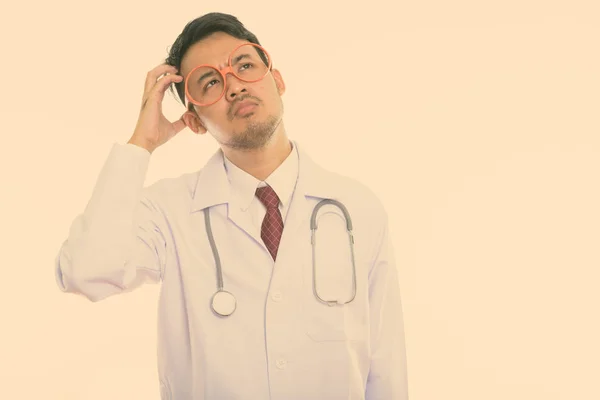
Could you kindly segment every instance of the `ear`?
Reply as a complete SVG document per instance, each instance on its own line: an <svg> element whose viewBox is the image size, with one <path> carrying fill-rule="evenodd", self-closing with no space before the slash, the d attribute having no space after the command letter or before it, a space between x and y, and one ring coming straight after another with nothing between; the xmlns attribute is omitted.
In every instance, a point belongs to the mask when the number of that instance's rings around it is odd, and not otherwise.
<svg viewBox="0 0 600 400"><path fill-rule="evenodd" d="M272 69L272 74L274 78L280 96L284 94L286 89L284 80L283 79L279 70L275 69Z"/></svg>
<svg viewBox="0 0 600 400"><path fill-rule="evenodd" d="M206 127L204 126L192 105L190 105L190 109L184 113L182 117L187 127L189 127L194 133L199 134L205 134L207 131Z"/></svg>

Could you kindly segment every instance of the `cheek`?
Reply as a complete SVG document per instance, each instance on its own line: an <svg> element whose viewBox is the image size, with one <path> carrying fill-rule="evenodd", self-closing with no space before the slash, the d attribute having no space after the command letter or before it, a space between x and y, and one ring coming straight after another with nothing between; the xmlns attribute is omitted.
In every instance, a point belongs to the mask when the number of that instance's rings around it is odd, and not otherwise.
<svg viewBox="0 0 600 400"><path fill-rule="evenodd" d="M264 105L270 108L279 106L280 96L279 91L275 82L269 82L264 84L263 84L256 88L255 95L260 98Z"/></svg>
<svg viewBox="0 0 600 400"><path fill-rule="evenodd" d="M208 124L217 125L227 120L227 114L229 110L229 104L223 100L213 105L209 109L205 111L204 115L204 119Z"/></svg>
<svg viewBox="0 0 600 400"><path fill-rule="evenodd" d="M265 101L274 95L277 95L278 91L275 82L270 80L268 82L266 79L256 83L251 89L251 94L252 94L258 97L262 100Z"/></svg>

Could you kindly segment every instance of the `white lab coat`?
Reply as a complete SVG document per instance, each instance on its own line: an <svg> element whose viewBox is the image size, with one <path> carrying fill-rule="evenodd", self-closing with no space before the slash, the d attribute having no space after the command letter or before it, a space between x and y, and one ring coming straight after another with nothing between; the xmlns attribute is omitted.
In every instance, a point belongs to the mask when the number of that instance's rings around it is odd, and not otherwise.
<svg viewBox="0 0 600 400"><path fill-rule="evenodd" d="M91 198L83 213L77 216L56 258L57 283L62 291L80 294L94 301L135 289L145 282L160 283L158 349L158 375L162 399L182 400L227 399L261 400L332 399L408 400L403 318L397 271L390 242L386 211L376 196L359 182L322 169L293 141L299 156L299 177L290 205L276 263L272 259L250 219L240 208L229 207L230 189L220 149L200 171L161 180L147 187L143 186L151 153L130 144L115 144L101 172ZM346 206L352 218L355 247L357 290L355 300L343 306L329 307L318 302L313 291L313 280L310 217L313 207L324 198L338 199ZM320 209L316 237L317 290L322 297L348 299L352 294L352 274L349 242L342 212L329 205ZM237 296L237 310L227 318L215 316L210 307L210 299L218 287L215 264L206 232L203 210L210 206L212 229L223 267L224 288Z"/></svg>

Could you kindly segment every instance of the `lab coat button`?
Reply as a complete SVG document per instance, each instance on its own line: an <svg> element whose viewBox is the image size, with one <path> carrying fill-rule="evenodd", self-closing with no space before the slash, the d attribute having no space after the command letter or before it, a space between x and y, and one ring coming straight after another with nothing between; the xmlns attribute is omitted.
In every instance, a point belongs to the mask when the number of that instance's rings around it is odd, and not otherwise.
<svg viewBox="0 0 600 400"><path fill-rule="evenodd" d="M281 301L282 299L282 293L279 291L275 291L272 296L272 299L277 302Z"/></svg>
<svg viewBox="0 0 600 400"><path fill-rule="evenodd" d="M280 369L284 369L286 365L286 361L283 359L278 359L276 363L278 368Z"/></svg>

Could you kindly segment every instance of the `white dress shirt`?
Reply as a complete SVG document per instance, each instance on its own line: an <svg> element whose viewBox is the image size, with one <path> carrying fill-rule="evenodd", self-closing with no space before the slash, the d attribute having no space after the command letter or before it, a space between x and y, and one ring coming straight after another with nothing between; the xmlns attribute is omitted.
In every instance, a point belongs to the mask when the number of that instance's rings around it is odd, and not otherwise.
<svg viewBox="0 0 600 400"><path fill-rule="evenodd" d="M284 225L285 227L285 221L296 182L298 174L298 155L294 148L283 162L263 181L259 180L234 164L228 158L224 156L224 163L228 178L233 191L232 206L239 207L243 212L248 212L253 224L259 233L262 226L262 222L266 213L266 208L262 202L256 197L256 189L267 185L274 189L280 200L279 208L281 213Z"/></svg>

